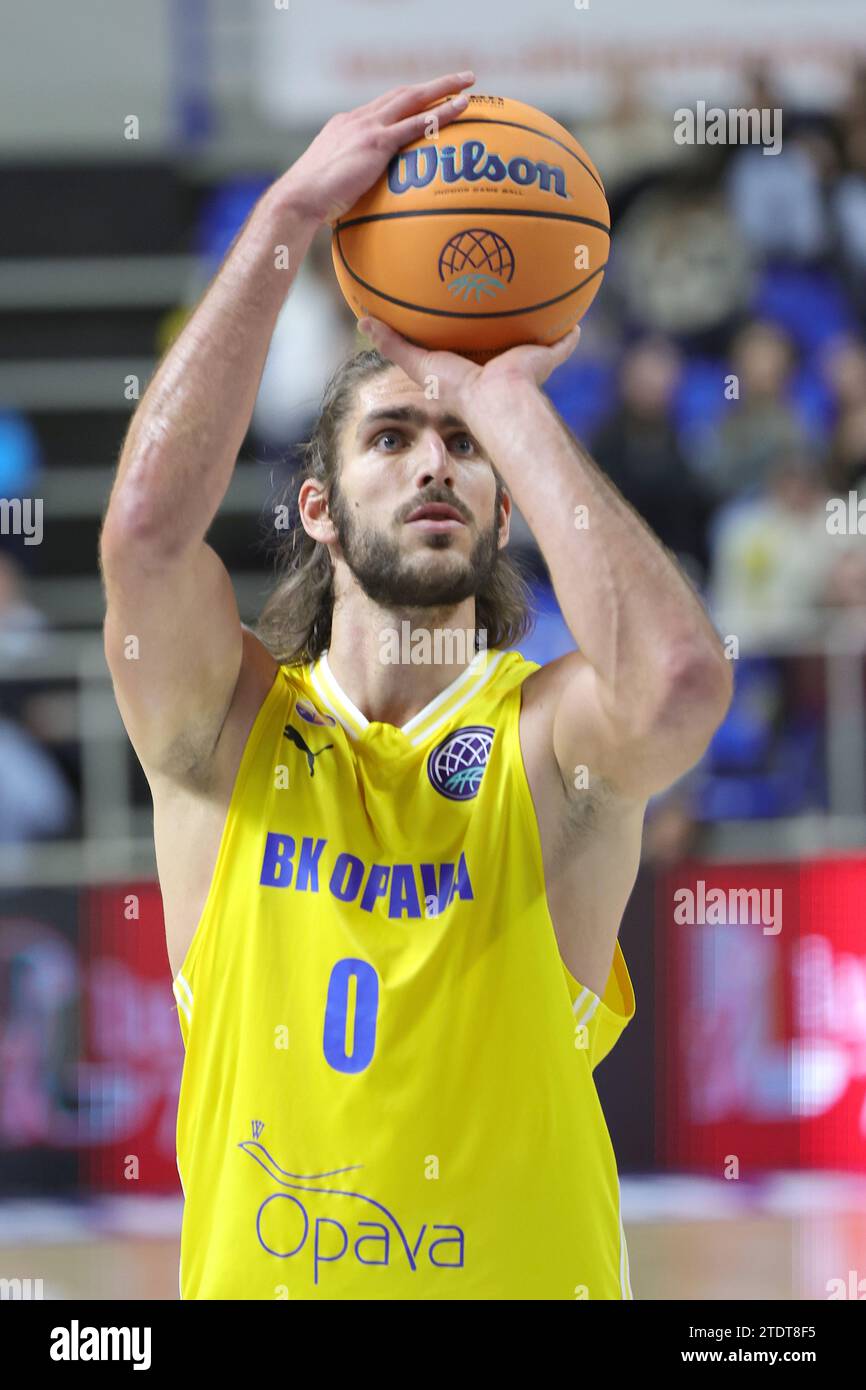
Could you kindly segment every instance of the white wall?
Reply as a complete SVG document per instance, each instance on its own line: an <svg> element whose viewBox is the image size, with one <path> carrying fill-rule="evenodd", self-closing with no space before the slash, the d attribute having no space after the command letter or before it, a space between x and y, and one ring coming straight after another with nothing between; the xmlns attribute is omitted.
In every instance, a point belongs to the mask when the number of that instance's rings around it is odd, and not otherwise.
<svg viewBox="0 0 866 1390"><path fill-rule="evenodd" d="M123 120L129 113L140 117L140 141L132 148L151 152L172 140L174 121L171 98L171 0L0 0L0 159L90 151L108 157L129 155L132 143L123 139Z"/></svg>

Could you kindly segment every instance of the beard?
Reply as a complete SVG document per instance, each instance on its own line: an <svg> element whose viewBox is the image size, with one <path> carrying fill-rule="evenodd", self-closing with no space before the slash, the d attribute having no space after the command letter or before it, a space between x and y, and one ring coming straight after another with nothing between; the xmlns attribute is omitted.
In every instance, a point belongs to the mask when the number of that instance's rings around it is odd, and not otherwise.
<svg viewBox="0 0 866 1390"><path fill-rule="evenodd" d="M367 597L387 608L449 608L478 593L492 576L499 556L498 529L496 522L478 536L466 561L453 547L450 533L429 533L424 550L452 550L452 560L447 566L429 563L424 552L407 558L394 537L372 527L361 527L352 515L336 481L331 488L330 511L345 562ZM435 497L426 501L449 501L447 497ZM498 516L499 490L494 513Z"/></svg>

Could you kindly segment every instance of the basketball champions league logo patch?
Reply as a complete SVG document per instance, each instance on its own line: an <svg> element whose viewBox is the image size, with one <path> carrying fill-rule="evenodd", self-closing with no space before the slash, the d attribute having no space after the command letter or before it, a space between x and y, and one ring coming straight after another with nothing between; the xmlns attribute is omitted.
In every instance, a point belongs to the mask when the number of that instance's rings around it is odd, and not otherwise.
<svg viewBox="0 0 866 1390"><path fill-rule="evenodd" d="M435 790L448 799L464 801L474 798L477 794L489 758L495 729L489 726L467 726L452 733L432 750L428 758L427 767L428 778Z"/></svg>

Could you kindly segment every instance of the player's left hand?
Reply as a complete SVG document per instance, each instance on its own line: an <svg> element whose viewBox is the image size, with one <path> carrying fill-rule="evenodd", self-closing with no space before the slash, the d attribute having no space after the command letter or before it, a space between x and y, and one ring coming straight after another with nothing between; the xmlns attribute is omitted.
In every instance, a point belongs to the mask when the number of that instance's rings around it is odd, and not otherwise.
<svg viewBox="0 0 866 1390"><path fill-rule="evenodd" d="M456 403L462 400L476 404L480 395L489 387L499 390L524 380L540 387L556 368L568 358L577 346L581 331L579 325L550 346L522 344L500 353L482 366L456 353L426 349L413 344L378 319L368 316L359 320L359 328L382 354L401 368L419 385L426 386L432 376L437 380L439 393Z"/></svg>

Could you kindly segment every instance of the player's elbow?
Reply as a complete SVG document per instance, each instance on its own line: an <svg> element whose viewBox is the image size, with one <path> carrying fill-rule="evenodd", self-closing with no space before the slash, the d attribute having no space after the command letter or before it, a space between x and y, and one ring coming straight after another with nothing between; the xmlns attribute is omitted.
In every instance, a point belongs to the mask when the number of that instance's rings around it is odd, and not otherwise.
<svg viewBox="0 0 866 1390"><path fill-rule="evenodd" d="M733 687L730 667L719 648L718 654L699 651L678 651L669 655L663 669L663 678L656 681L654 695L645 690L642 711L636 728L633 724L625 733L624 738L630 750L629 765L635 794L649 796L664 790L690 771L702 758L729 708Z"/></svg>
<svg viewBox="0 0 866 1390"><path fill-rule="evenodd" d="M99 563L104 578L109 585L113 576L164 571L166 566L180 560L199 543L199 537L190 526L182 525L182 515L177 514L170 520L134 489L127 487L111 501L102 525L99 541Z"/></svg>
<svg viewBox="0 0 866 1390"><path fill-rule="evenodd" d="M653 732L660 736L673 735L694 751L694 760L700 757L729 710L733 693L732 663L727 660L719 644L695 643L669 653L665 664L660 696L655 703L653 711Z"/></svg>

